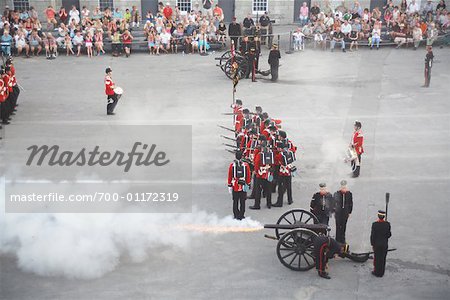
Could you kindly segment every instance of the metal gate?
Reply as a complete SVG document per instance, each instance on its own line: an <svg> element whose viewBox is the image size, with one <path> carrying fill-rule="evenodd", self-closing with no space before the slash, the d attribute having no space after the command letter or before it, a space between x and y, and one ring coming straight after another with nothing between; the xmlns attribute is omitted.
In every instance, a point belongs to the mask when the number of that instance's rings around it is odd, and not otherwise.
<svg viewBox="0 0 450 300"><path fill-rule="evenodd" d="M299 19L300 9L303 4L303 2L306 2L309 9L311 8L311 0L294 0L294 22L298 23L299 21Z"/></svg>
<svg viewBox="0 0 450 300"><path fill-rule="evenodd" d="M224 21L228 23L232 21L233 16L235 16L235 0L218 0L218 4L220 8L222 8L224 15Z"/></svg>

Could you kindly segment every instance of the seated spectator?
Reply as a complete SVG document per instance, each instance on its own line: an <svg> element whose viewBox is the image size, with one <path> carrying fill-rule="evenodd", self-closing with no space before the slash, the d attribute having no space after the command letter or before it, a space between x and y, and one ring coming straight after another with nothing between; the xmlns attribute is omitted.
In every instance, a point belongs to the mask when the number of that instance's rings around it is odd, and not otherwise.
<svg viewBox="0 0 450 300"><path fill-rule="evenodd" d="M69 34L67 33L64 39L64 43L66 50L66 56L69 56L70 54L75 55L72 48L73 48L72 40Z"/></svg>
<svg viewBox="0 0 450 300"><path fill-rule="evenodd" d="M0 39L1 49L2 54L6 56L11 56L11 48L13 40L12 36L10 35L8 30L6 29L5 28L3 34Z"/></svg>
<svg viewBox="0 0 450 300"><path fill-rule="evenodd" d="M301 27L298 27L296 31L293 33L294 45L294 51L303 50L304 50L304 35L301 30Z"/></svg>
<svg viewBox="0 0 450 300"><path fill-rule="evenodd" d="M57 45L56 40L51 33L47 33L47 35L44 34L43 43L44 41L44 47L46 51L46 58L49 59L55 59L57 55Z"/></svg>
<svg viewBox="0 0 450 300"><path fill-rule="evenodd" d="M152 23L154 22L154 17L152 11L149 10L146 15L146 16L145 20L147 21L151 21L149 22Z"/></svg>
<svg viewBox="0 0 450 300"><path fill-rule="evenodd" d="M377 51L379 48L379 47L381 36L381 30L379 26L377 25L375 25L372 31L371 40L370 49L373 49L374 44L376 43Z"/></svg>
<svg viewBox="0 0 450 300"><path fill-rule="evenodd" d="M150 56L151 55L156 54L155 36L156 35L152 32L154 31L150 31L147 35L147 42Z"/></svg>
<svg viewBox="0 0 450 300"><path fill-rule="evenodd" d="M83 44L84 40L83 36L82 35L81 31L77 30L75 30L75 35L72 39L72 42L73 46L77 48L77 52L76 56L79 57L81 52L81 48Z"/></svg>
<svg viewBox="0 0 450 300"><path fill-rule="evenodd" d="M82 20L86 20L90 21L90 13L89 8L88 10L86 6L83 6L81 12L81 18Z"/></svg>
<svg viewBox="0 0 450 300"><path fill-rule="evenodd" d="M353 51L353 47L355 47L355 50L358 51L359 43L358 45L359 33L355 31L352 31L350 34L349 38L350 42L350 46L349 50L352 52Z"/></svg>
<svg viewBox="0 0 450 300"><path fill-rule="evenodd" d="M414 50L417 50L418 46L419 47L421 40L422 42L423 37L422 28L421 30L420 25L418 22L414 27L412 32L412 36L414 45Z"/></svg>
<svg viewBox="0 0 450 300"><path fill-rule="evenodd" d="M31 57L29 55L30 48L28 44L26 39L25 34L23 31L18 31L15 36L15 45L17 49L17 56L21 56L23 48L24 50L25 48L25 53L27 58Z"/></svg>
<svg viewBox="0 0 450 300"><path fill-rule="evenodd" d="M92 32L87 32L85 39L85 44L87 52L88 57L91 58L92 58L93 54L93 37L91 33Z"/></svg>
<svg viewBox="0 0 450 300"><path fill-rule="evenodd" d="M103 38L103 32L100 28L100 30L96 30L94 37L95 48L97 53L97 56L101 55L99 54L101 53L105 54L105 52L103 48L104 47Z"/></svg>
<svg viewBox="0 0 450 300"><path fill-rule="evenodd" d="M29 38L29 42L31 53L31 55L35 56L33 55L39 56L40 52L42 51L42 45L41 47L42 40L40 36L39 38L38 31L35 29L33 29L31 34ZM36 50L36 55L35 53Z"/></svg>
<svg viewBox="0 0 450 300"><path fill-rule="evenodd" d="M224 17L223 11L222 8L219 7L219 4L216 4L214 9L213 11L213 15L218 17L219 21L223 21Z"/></svg>
<svg viewBox="0 0 450 300"><path fill-rule="evenodd" d="M131 21L132 21L131 25L133 28L135 27L139 28L139 26L141 18L138 10L136 6L132 6L131 15Z"/></svg>
<svg viewBox="0 0 450 300"><path fill-rule="evenodd" d="M94 9L92 17L93 20L101 20L103 16L101 11L100 8L101 7L96 7L96 9Z"/></svg>
<svg viewBox="0 0 450 300"><path fill-rule="evenodd" d="M210 49L210 46L208 42L208 37L206 33L207 32L202 31L199 36L199 50L200 54L205 54L208 52L206 51Z"/></svg>
<svg viewBox="0 0 450 300"><path fill-rule="evenodd" d="M184 28L182 24L178 24L172 35L173 37L172 42L173 40L172 46L173 47L175 48L175 53L179 52L178 51L178 46L184 44ZM174 49L172 47L172 52L173 52Z"/></svg>
<svg viewBox="0 0 450 300"><path fill-rule="evenodd" d="M306 2L303 2L303 3L300 9L299 14L300 26L303 26L307 24L309 20L309 9Z"/></svg>
<svg viewBox="0 0 450 300"><path fill-rule="evenodd" d="M57 36L56 41L59 47L62 47L64 44L65 37L67 33L69 33L67 26L63 23L62 22L58 28L58 38Z"/></svg>
<svg viewBox="0 0 450 300"><path fill-rule="evenodd" d="M115 31L112 35L111 37L112 47L112 55L115 57L121 55L122 47L121 39L121 35L119 31Z"/></svg>
<svg viewBox="0 0 450 300"><path fill-rule="evenodd" d="M312 6L310 10L310 16L309 16L311 21L314 22L319 19L319 15L321 11L317 1L315 1Z"/></svg>
<svg viewBox="0 0 450 300"><path fill-rule="evenodd" d="M133 37L128 30L124 30L126 31L122 34L122 41L126 57L128 58L131 54L132 44Z"/></svg>
<svg viewBox="0 0 450 300"><path fill-rule="evenodd" d="M50 4L44 11L45 14L47 18L47 29L49 30L53 29L53 25L54 27L57 23L56 18L55 19L56 12Z"/></svg>
<svg viewBox="0 0 450 300"><path fill-rule="evenodd" d="M59 18L60 22L61 23L65 24L67 22L68 16L68 15L65 8L63 7L65 6L61 6L61 7L58 13Z"/></svg>
<svg viewBox="0 0 450 300"><path fill-rule="evenodd" d="M168 51L171 47L171 38L170 29L163 29L162 33L160 34L161 42L160 49L164 51L166 53L168 53Z"/></svg>
<svg viewBox="0 0 450 300"><path fill-rule="evenodd" d="M122 12L116 7L113 14L113 21L122 21L122 19L124 19Z"/></svg>
<svg viewBox="0 0 450 300"><path fill-rule="evenodd" d="M119 28L120 32L123 33L127 30L129 30L130 25L124 20L126 19L122 19L120 23Z"/></svg>
<svg viewBox="0 0 450 300"><path fill-rule="evenodd" d="M227 28L225 24L222 19L222 21L220 21L217 32L218 37L218 41L221 42L222 46L225 46L226 40L226 36Z"/></svg>
<svg viewBox="0 0 450 300"><path fill-rule="evenodd" d="M345 46L344 35L340 30L340 28L337 28L335 32L333 33L332 38L330 42L330 46L332 53L334 50L336 42L337 43L341 44L341 48L343 52L347 52L345 50Z"/></svg>
<svg viewBox="0 0 450 300"><path fill-rule="evenodd" d="M326 44L327 40L326 39L326 35L327 29L322 20L318 21L317 20L313 31L314 37L314 48L315 48L319 45L322 50L326 50ZM303 37L303 45L304 43L305 37ZM303 48L304 50L304 45Z"/></svg>
<svg viewBox="0 0 450 300"><path fill-rule="evenodd" d="M173 11L171 7L170 8L170 3L168 2L167 1L166 5L163 10L163 15L167 20L171 20L172 19Z"/></svg>
<svg viewBox="0 0 450 300"><path fill-rule="evenodd" d="M72 7L69 13L69 21L70 23L73 19L75 22L75 24L79 24L80 22L80 14L75 5L72 5Z"/></svg>
<svg viewBox="0 0 450 300"><path fill-rule="evenodd" d="M191 41L192 48L192 52L189 53L194 53L196 52L194 51L199 49L199 37L196 30L194 30L192 37L192 43Z"/></svg>

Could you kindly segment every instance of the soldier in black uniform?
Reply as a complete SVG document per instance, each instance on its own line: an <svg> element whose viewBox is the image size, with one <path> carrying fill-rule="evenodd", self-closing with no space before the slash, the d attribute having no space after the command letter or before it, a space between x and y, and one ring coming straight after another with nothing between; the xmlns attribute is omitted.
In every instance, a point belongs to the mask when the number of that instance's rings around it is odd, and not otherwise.
<svg viewBox="0 0 450 300"><path fill-rule="evenodd" d="M268 62L270 66L271 78L272 81L276 81L278 80L278 76L279 60L281 57L280 51L278 50L278 46L277 44L273 44L272 48L270 51L268 59Z"/></svg>
<svg viewBox="0 0 450 300"><path fill-rule="evenodd" d="M341 188L334 193L335 209L336 231L336 240L341 243L346 243L346 238L345 236L347 221L349 217L352 212L353 204L352 197L352 193L348 190L346 181L342 179L341 183Z"/></svg>
<svg viewBox="0 0 450 300"><path fill-rule="evenodd" d="M320 191L314 194L311 201L310 206L310 211L319 219L319 223L328 225L330 216L334 210L334 200L332 195L327 190L325 183L319 183Z"/></svg>
<svg viewBox="0 0 450 300"><path fill-rule="evenodd" d="M319 276L326 279L330 279L331 278L326 271L326 267L328 262L328 259L332 258L337 254L341 255L348 252L348 245L340 243L328 236L321 236L316 237L313 241L316 267Z"/></svg>
<svg viewBox="0 0 450 300"><path fill-rule="evenodd" d="M432 46L428 46L427 49L427 53L425 59L425 69L424 73L425 79L425 84L422 86L428 88L430 84L431 78L431 72L434 56L432 49Z"/></svg>
<svg viewBox="0 0 450 300"><path fill-rule="evenodd" d="M239 38L241 35L241 26L240 24L236 22L236 17L233 17L232 24L231 22L228 29L228 33L230 37L230 38L234 43L234 49L239 49L239 43L238 45Z"/></svg>
<svg viewBox="0 0 450 300"><path fill-rule="evenodd" d="M388 240L391 236L391 228L390 223L384 220L386 215L385 211L379 210L378 213L378 220L372 224L371 234L370 238L371 244L373 248L374 254L374 269L372 272L373 275L377 277L383 277L385 270L386 259L388 248Z"/></svg>

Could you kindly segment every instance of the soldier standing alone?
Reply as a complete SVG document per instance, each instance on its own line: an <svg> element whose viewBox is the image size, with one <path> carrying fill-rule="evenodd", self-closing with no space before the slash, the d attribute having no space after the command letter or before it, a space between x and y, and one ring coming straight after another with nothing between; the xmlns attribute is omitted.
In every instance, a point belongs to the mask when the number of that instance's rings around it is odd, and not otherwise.
<svg viewBox="0 0 450 300"><path fill-rule="evenodd" d="M385 270L386 258L388 250L388 240L391 236L391 227L389 222L385 221L386 212L379 209L378 214L378 220L372 224L371 234L370 238L374 253L374 269L372 272L373 275L377 277L383 277Z"/></svg>
<svg viewBox="0 0 450 300"><path fill-rule="evenodd" d="M354 124L354 131L352 139L351 148L352 146L355 150L357 155L357 161L356 159L352 161L352 165L353 175L354 178L359 177L360 173L361 157L364 152L363 145L364 141L364 137L361 130L362 125L361 122L360 122L356 120Z"/></svg>
<svg viewBox="0 0 450 300"><path fill-rule="evenodd" d="M425 69L424 73L425 79L425 84L422 86L428 88L430 84L431 78L431 72L434 56L432 49L432 46L428 46L427 49L427 53L425 59Z"/></svg>
<svg viewBox="0 0 450 300"><path fill-rule="evenodd" d="M281 57L280 51L278 50L278 46L277 44L273 44L272 48L270 51L268 59L268 62L270 66L271 78L272 81L277 81L278 79L279 60Z"/></svg>
<svg viewBox="0 0 450 300"><path fill-rule="evenodd" d="M352 197L352 193L348 190L346 181L342 179L341 184L340 190L336 191L334 195L335 205L336 234L336 240L341 243L346 243L346 238L345 236L347 220L352 212L353 204Z"/></svg>

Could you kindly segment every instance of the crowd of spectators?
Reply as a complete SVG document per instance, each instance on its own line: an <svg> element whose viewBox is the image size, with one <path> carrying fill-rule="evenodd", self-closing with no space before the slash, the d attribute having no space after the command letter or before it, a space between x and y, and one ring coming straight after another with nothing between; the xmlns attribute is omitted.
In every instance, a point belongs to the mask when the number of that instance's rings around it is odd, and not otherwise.
<svg viewBox="0 0 450 300"><path fill-rule="evenodd" d="M56 57L60 48L67 55L86 55L90 57L104 54L105 42L111 43L112 56L131 55L133 46L144 43L149 54L176 53L181 49L186 53L206 53L210 48L211 43L225 44L229 36L235 43L237 48L241 35L252 35L256 32L267 33L271 21L267 12L255 20L250 13L240 24L235 18L228 27L224 22L224 13L218 4L213 5L213 1L206 0L200 2L196 1L189 12L181 11L177 6L173 7L168 3L159 2L158 12L148 11L142 15L136 6L124 10L107 8L101 12L100 6L91 11L85 6L79 11L74 5L68 12L63 6L57 11L50 5L43 12L46 20L45 29L39 20L39 13L32 7L27 11L12 10L6 7L0 22L0 39L2 54L9 55L37 56L44 51L47 58L51 59ZM379 48L380 43L393 42L399 47L405 44L412 44L415 50L422 42L431 45L437 39L439 34L448 31L450 26L450 13L446 7L445 1L441 0L436 6L429 0L421 7L413 0L401 0L400 5L394 5L393 0L388 0L387 5L381 8L377 7L371 11L367 8L362 8L358 1L348 4L344 1L334 9L329 1L315 2L310 8L305 1L298 12L300 25L293 35L295 49L304 49L305 40L313 41L314 48L319 47L326 49L328 42L332 51L337 45L346 52L346 45L350 45L350 50L357 49L360 43L366 43L372 48ZM136 39L133 32L138 28L144 35L142 40Z"/></svg>
<svg viewBox="0 0 450 300"><path fill-rule="evenodd" d="M355 1L349 6L344 0L340 5L333 9L328 0L320 7L316 1L309 9L304 1L298 13L300 25L294 35L294 49L302 49L306 40L313 41L314 48L319 47L325 50L328 41L332 52L338 44L344 53L348 44L351 51L357 50L360 43L365 43L372 49L378 49L381 43L394 43L398 48L405 44L413 45L413 49L417 49L421 43L432 45L437 39L439 35L448 35L450 28L450 13L446 7L445 1L441 0L436 6L429 0L422 7L414 0L402 0L399 6L394 4L393 0L388 0L385 7L376 7L371 11L367 8L362 8L359 2Z"/></svg>
<svg viewBox="0 0 450 300"><path fill-rule="evenodd" d="M63 6L57 12L50 4L45 10L46 25L45 29L39 20L38 13L32 6L29 11L10 10L7 6L0 22L2 53L9 56L14 49L16 56L24 53L27 57L38 55L44 50L47 58L52 59L56 57L59 49L65 49L66 56L73 55L79 56L84 52L89 57L105 54L104 45L106 41L111 42L112 53L115 57L124 54L128 57L131 53L134 42L133 30L141 29L143 25L144 41L150 54L176 53L181 46L186 53L206 53L210 47L210 43L218 43L225 44L227 35L223 11L217 3L213 8L213 1L206 0L200 5L197 1L193 6L191 12L181 11L177 6L173 7L168 3L159 2L159 8L157 12L148 11L143 16L136 7L122 11L118 8L112 10L108 8L102 11L98 7L92 11L83 6L80 12L74 5L68 13Z"/></svg>

